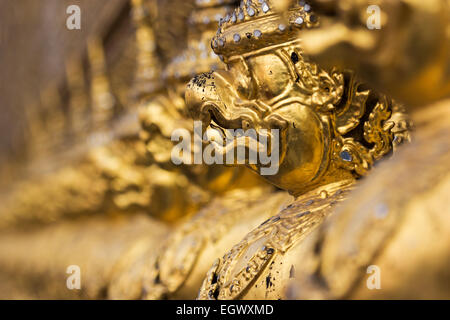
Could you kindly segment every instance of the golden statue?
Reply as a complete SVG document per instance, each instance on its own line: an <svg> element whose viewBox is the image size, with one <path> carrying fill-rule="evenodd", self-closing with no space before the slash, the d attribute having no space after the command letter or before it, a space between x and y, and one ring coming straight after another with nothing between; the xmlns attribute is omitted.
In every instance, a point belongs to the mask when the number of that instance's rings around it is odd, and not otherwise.
<svg viewBox="0 0 450 320"><path fill-rule="evenodd" d="M317 16L307 6L295 5L284 16L273 11L271 1L258 2L246 1L230 15L225 17L216 35L212 40L212 47L228 65L227 69L196 76L189 84L186 94L187 103L193 117L202 121L205 126L212 126L222 132L228 129L280 130L279 138L280 159L278 171L272 175L262 175L270 182L294 195L296 201L249 233L210 268L199 295L203 299L275 299L284 298L287 285L294 276L297 253L303 246L303 239L323 221L334 209L337 204L347 199L358 178L367 174L376 161L392 152L398 141L408 138L408 128L398 104L358 82L352 72L333 69L327 71L304 59L297 29L317 28L319 23ZM260 173L261 164L248 164L250 169ZM230 148L226 145L217 148L224 156Z"/></svg>
<svg viewBox="0 0 450 320"><path fill-rule="evenodd" d="M233 2L211 1L197 4L189 18L188 41L188 48L170 62L164 72L168 84L167 93L158 96L142 105L140 114L143 131L140 136L146 143L147 149L154 159L160 166L181 172L207 192L214 192L209 203L198 212L184 219L155 253L138 259L116 284L111 285L110 298L137 298L142 297L148 299L175 298L195 298L203 277L209 266L217 256L225 252L231 242L238 241L244 232L248 232L259 223L277 212L282 204L287 202L290 198L287 194L275 191L256 176L242 168L228 168L216 165L189 165L183 164L177 167L172 162L172 148L171 133L181 127L193 133L193 126L186 116L186 109L183 98L186 82L196 73L218 67L222 63L209 47L210 38L215 32L217 17L221 17ZM243 210L247 211L245 217L241 216Z"/></svg>
<svg viewBox="0 0 450 320"><path fill-rule="evenodd" d="M97 29L88 34L81 51L66 58L61 79L46 84L26 109L26 162L7 163L0 173L16 179L2 181L0 224L0 282L5 298L128 299L306 299L449 298L450 262L448 258L450 225L445 202L450 189L449 177L450 31L450 4L448 0L245 0L238 3L233 0L124 0ZM68 276L73 268L81 270L81 290L69 290ZM179 149L174 133L180 131L191 152ZM211 156L214 161L195 161L196 154Z"/></svg>

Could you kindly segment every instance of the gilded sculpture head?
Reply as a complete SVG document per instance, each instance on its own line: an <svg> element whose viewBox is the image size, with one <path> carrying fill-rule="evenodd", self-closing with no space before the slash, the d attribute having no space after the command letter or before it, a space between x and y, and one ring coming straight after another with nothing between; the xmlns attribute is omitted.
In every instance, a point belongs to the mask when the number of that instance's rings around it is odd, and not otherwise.
<svg viewBox="0 0 450 320"><path fill-rule="evenodd" d="M374 161L391 151L394 135L391 130L395 124L390 120L394 103L384 96L375 93L356 81L351 71L325 70L307 60L302 53L300 34L303 29L316 28L320 23L308 4L297 4L282 14L274 12L272 3L266 0L242 1L234 12L224 17L211 43L213 49L227 65L226 69L199 75L191 79L186 92L186 102L192 117L203 122L203 127L215 128L223 137L225 129L253 129L259 132L272 129L279 129L279 166L277 174L264 176L272 183L295 194L332 180L358 177L365 174ZM262 164L247 165L259 174ZM216 151L225 153L230 146L217 147ZM248 140L240 140L248 149Z"/></svg>

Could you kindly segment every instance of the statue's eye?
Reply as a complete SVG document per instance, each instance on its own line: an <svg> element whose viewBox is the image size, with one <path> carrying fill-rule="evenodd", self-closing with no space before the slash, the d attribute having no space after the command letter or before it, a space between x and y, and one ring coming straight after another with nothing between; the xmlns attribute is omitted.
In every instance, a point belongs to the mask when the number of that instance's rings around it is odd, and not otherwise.
<svg viewBox="0 0 450 320"><path fill-rule="evenodd" d="M244 129L248 129L252 126L250 126L250 122L247 120L243 120L241 126L242 124L242 128Z"/></svg>

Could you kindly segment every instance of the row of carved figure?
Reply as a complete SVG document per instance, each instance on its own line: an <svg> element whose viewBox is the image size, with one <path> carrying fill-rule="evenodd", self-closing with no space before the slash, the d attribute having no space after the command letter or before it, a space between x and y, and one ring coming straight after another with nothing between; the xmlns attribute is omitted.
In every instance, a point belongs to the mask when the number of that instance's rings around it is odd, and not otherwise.
<svg viewBox="0 0 450 320"><path fill-rule="evenodd" d="M116 121L113 126L97 126L90 136L91 143L70 166L61 166L38 178L25 180L7 195L0 219L0 274L11 275L18 296L43 297L133 299L277 299L450 298L450 218L446 203L450 190L449 94L450 90L450 2L445 0L346 1L321 0L301 1L249 0L238 3L230 0L196 0L187 19L187 47L161 70L153 17L162 10L178 10L169 3L164 9L151 0L132 0L135 28L136 62L135 81L129 86L134 94L133 107L124 121ZM234 166L173 164L171 133L180 127L193 133L193 120L199 121L226 143L226 129L253 129L258 133L275 128L280 131L280 159L277 174L258 176L264 164L249 161ZM77 264L81 271L81 290L70 290L66 286L66 267ZM367 6L377 4L381 10L381 29L367 29ZM251 146L251 137L215 147L216 154L225 158L228 151ZM99 77L94 94L103 103L110 101L107 76ZM378 273L378 286L369 285L367 280L374 265ZM99 124L105 119L99 116L92 121ZM97 110L112 110L107 106Z"/></svg>

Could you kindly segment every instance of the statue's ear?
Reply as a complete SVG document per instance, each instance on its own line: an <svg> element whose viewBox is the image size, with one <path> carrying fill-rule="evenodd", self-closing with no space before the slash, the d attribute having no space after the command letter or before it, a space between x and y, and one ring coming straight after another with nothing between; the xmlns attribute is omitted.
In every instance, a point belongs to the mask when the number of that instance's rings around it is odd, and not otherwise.
<svg viewBox="0 0 450 320"><path fill-rule="evenodd" d="M370 90L364 90L361 88L361 84L356 82L353 75L349 75L349 76L346 80L346 86L344 95L341 104L342 106L337 110L336 117L336 127L339 134L343 135L347 133L356 127L357 127L366 110L366 103L369 96Z"/></svg>

